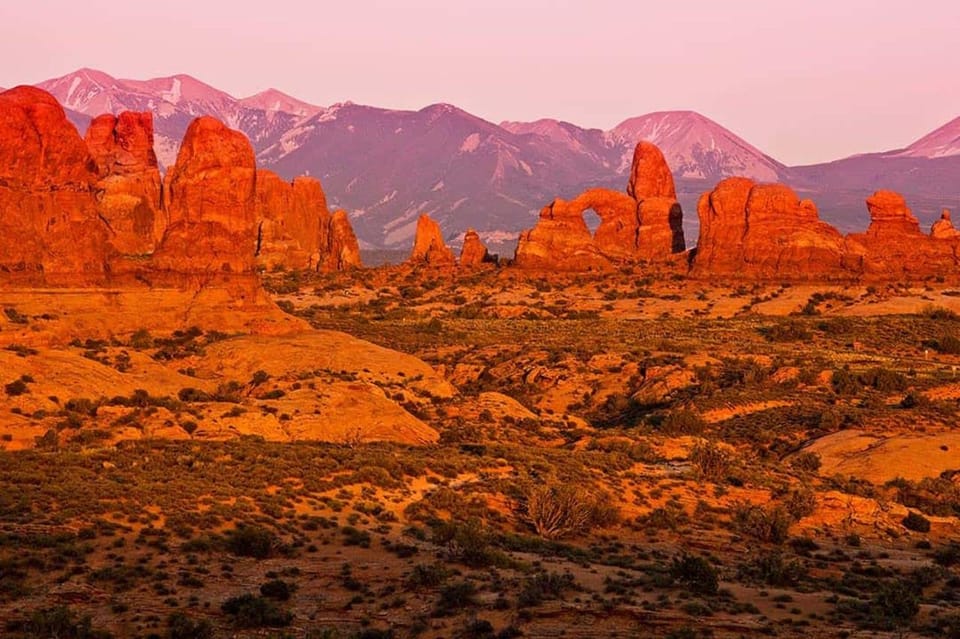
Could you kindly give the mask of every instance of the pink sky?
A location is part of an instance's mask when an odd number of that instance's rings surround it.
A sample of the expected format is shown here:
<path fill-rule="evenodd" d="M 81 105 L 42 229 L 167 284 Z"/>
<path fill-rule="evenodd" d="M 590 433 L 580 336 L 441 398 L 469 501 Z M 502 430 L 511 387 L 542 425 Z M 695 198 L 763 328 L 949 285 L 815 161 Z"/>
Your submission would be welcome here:
<path fill-rule="evenodd" d="M 960 114 L 960 3 L 946 0 L 792 0 L 687 0 L 681 3 L 601 0 L 337 0 L 184 1 L 4 0 L 0 4 L 0 86 L 38 82 L 88 65 L 119 77 L 144 78 L 185 72 L 240 97 L 272 86 L 322 106 L 344 100 L 396 108 L 418 108 L 434 102 L 450 102 L 494 122 L 552 117 L 606 129 L 629 117 L 657 110 L 694 109 L 716 120 L 783 162 L 795 164 L 829 160 L 856 153 L 901 147 Z"/>

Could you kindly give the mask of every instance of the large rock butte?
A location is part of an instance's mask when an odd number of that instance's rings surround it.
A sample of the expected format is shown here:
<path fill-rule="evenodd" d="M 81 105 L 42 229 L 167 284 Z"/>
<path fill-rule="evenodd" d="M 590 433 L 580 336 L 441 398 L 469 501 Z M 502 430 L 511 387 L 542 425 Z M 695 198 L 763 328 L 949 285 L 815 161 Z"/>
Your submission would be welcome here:
<path fill-rule="evenodd" d="M 557 199 L 542 209 L 537 226 L 520 234 L 515 262 L 519 267 L 542 270 L 573 270 L 610 269 L 619 263 L 645 261 L 664 261 L 685 250 L 682 223 L 682 211 L 676 197 L 673 177 L 660 149 L 648 142 L 640 142 L 635 150 L 631 174 L 626 194 L 603 188 L 591 188 L 569 201 Z M 593 210 L 601 220 L 598 228 L 591 234 L 582 215 L 586 210 Z"/>
<path fill-rule="evenodd" d="M 413 249 L 410 259 L 411 264 L 425 264 L 431 266 L 453 266 L 456 261 L 453 253 L 445 243 L 439 224 L 427 215 L 421 215 L 418 219 Z"/>
<path fill-rule="evenodd" d="M 0 180 L 0 272 L 5 280 L 27 284 L 86 285 L 102 282 L 108 271 L 109 251 L 106 228 L 98 217 L 93 188 L 98 178 L 96 165 L 81 137 L 66 117 L 64 110 L 51 95 L 39 89 L 22 86 L 0 93 Z"/>

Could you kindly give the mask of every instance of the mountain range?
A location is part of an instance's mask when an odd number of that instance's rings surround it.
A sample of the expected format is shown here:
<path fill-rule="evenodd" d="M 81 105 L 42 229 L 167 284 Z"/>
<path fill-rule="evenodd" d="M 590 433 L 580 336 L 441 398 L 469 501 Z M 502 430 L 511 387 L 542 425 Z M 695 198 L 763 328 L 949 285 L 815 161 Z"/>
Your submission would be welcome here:
<path fill-rule="evenodd" d="M 863 229 L 868 221 L 863 199 L 879 187 L 902 191 L 922 221 L 930 223 L 943 207 L 955 205 L 960 185 L 960 117 L 904 149 L 859 155 L 822 164 L 789 168 L 717 123 L 694 111 L 666 111 L 630 118 L 607 132 L 556 120 L 492 123 L 448 104 L 433 104 L 417 111 L 392 110 L 346 102 L 325 107 L 313 105 L 273 89 L 239 99 L 187 75 L 141 80 L 118 79 L 98 70 L 82 70 L 37 84 L 59 100 L 82 133 L 95 115 L 131 110 L 153 112 L 155 121 L 155 147 L 162 166 L 172 166 L 187 125 L 198 115 L 211 115 L 249 136 L 261 165 L 289 179 L 305 173 L 321 179 L 331 205 L 346 209 L 364 248 L 407 249 L 411 244 L 419 213 L 427 213 L 439 221 L 450 243 L 458 244 L 466 228 L 474 227 L 493 248 L 509 251 L 519 230 L 532 226 L 540 209 L 555 197 L 572 197 L 590 185 L 624 189 L 634 146 L 643 138 L 662 148 L 676 179 L 689 239 L 696 237 L 696 200 L 725 176 L 743 175 L 764 182 L 784 182 L 818 203 L 823 218 L 846 231 Z"/>

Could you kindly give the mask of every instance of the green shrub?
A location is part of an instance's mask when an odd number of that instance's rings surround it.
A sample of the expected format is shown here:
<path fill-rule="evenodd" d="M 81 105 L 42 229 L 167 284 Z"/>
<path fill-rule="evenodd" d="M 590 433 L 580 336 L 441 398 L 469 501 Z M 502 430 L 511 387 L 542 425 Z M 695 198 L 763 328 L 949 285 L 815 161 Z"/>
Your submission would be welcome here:
<path fill-rule="evenodd" d="M 230 615 L 235 625 L 239 628 L 285 627 L 289 625 L 293 618 L 292 614 L 282 609 L 270 600 L 247 593 L 227 600 L 222 604 L 221 609 L 224 613 Z"/>
<path fill-rule="evenodd" d="M 274 546 L 278 541 L 275 534 L 269 530 L 259 526 L 242 526 L 226 533 L 226 545 L 228 550 L 235 555 L 263 559 L 267 558 L 272 554 Z"/>

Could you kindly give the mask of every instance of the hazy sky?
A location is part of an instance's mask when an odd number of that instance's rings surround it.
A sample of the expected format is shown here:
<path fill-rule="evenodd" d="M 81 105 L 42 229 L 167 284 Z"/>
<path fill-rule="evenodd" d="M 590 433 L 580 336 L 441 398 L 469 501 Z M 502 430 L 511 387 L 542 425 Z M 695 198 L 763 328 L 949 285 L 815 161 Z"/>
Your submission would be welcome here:
<path fill-rule="evenodd" d="M 144 78 L 185 72 L 240 97 L 272 86 L 322 106 L 345 100 L 395 108 L 418 108 L 434 102 L 450 102 L 493 122 L 553 117 L 607 130 L 626 118 L 657 110 L 694 109 L 714 119 L 783 162 L 794 164 L 834 159 L 855 153 L 901 147 L 960 114 L 960 2 L 945 0 L 697 0 L 644 2 L 640 0 L 352 0 L 164 1 L 117 0 L 0 0 L 0 86 L 37 82 L 87 66 L 121 77 Z"/>

